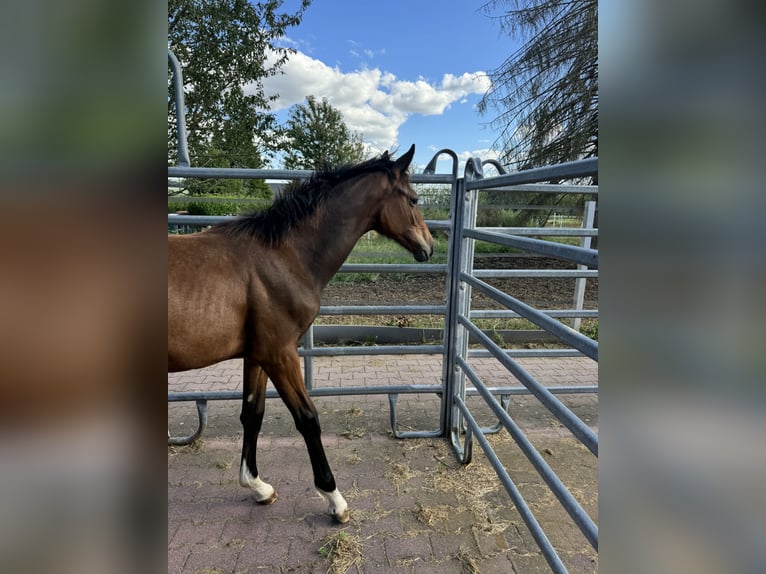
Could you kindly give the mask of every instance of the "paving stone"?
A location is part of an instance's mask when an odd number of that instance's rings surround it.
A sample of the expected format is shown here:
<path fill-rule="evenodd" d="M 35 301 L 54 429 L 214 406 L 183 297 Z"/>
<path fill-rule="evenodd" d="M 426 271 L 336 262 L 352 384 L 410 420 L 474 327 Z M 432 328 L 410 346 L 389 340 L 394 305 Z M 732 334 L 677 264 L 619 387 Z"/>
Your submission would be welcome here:
<path fill-rule="evenodd" d="M 168 455 L 168 573 L 215 572 L 235 573 L 326 573 L 332 564 L 318 552 L 327 537 L 343 532 L 361 544 L 364 573 L 402 572 L 463 574 L 468 558 L 482 574 L 497 572 L 549 572 L 548 566 L 504 489 L 500 486 L 480 449 L 475 449 L 474 462 L 467 468 L 459 466 L 446 439 L 393 439 L 390 432 L 388 397 L 372 395 L 361 397 L 331 397 L 316 399 L 324 432 L 323 441 L 339 487 L 350 503 L 351 521 L 338 526 L 326 513 L 326 503 L 316 495 L 306 447 L 282 401 L 269 401 L 258 447 L 258 463 L 262 478 L 276 486 L 279 498 L 272 506 L 256 505 L 251 494 L 237 484 L 242 435 L 238 401 L 210 401 L 209 424 L 200 447 L 171 449 Z M 551 449 L 544 456 L 592 516 L 597 517 L 597 460 L 531 396 L 513 398 L 512 414 L 538 449 Z M 534 506 L 533 510 L 572 574 L 597 572 L 597 556 L 562 510 L 549 505 L 545 485 L 505 432 L 489 437 L 498 454 Z M 314 358 L 315 381 L 322 386 L 340 384 L 367 385 L 436 382 L 441 378 L 441 357 L 428 356 L 392 361 L 388 357 Z M 597 365 L 587 359 L 520 359 L 545 384 L 570 384 L 574 380 L 597 384 Z M 194 385 L 238 388 L 241 383 L 241 361 L 229 361 L 202 371 L 169 375 L 169 390 L 174 391 Z M 400 428 L 437 429 L 440 409 L 437 395 L 401 395 L 398 402 Z M 597 395 L 560 395 L 561 400 L 597 428 Z M 169 405 L 169 429 L 190 433 L 196 419 L 194 404 Z M 494 384 L 507 384 L 513 378 L 499 369 L 495 359 L 471 359 L 471 364 Z M 446 517 L 427 524 L 417 516 L 421 506 L 445 509 Z M 477 412 L 489 413 L 477 398 L 468 401 Z M 474 480 L 467 499 L 465 480 Z M 489 414 L 481 422 L 495 422 Z M 403 473 L 403 480 L 397 480 L 395 471 Z M 354 436 L 355 429 L 361 429 L 363 436 Z"/>

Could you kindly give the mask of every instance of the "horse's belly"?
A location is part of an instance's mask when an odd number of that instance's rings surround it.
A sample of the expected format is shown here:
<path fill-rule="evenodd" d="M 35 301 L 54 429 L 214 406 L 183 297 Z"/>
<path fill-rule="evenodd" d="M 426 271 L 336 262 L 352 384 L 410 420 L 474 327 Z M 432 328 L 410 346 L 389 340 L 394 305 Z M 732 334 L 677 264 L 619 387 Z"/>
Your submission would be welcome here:
<path fill-rule="evenodd" d="M 197 307 L 174 308 L 169 300 L 168 313 L 168 371 L 171 372 L 199 368 L 242 355 L 244 348 L 244 316 L 232 309 L 222 309 L 217 305 L 212 305 L 206 309 Z"/>

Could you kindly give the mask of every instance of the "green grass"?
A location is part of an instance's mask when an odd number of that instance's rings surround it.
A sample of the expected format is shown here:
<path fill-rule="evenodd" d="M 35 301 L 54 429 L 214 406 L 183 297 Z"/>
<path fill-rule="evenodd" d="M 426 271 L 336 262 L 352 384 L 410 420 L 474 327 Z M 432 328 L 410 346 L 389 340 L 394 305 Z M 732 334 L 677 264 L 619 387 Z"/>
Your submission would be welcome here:
<path fill-rule="evenodd" d="M 358 241 L 345 263 L 360 264 L 416 264 L 412 254 L 392 240 L 384 237 L 375 232 L 369 232 Z M 363 284 L 376 282 L 380 273 L 337 273 L 330 282 L 337 283 L 356 283 Z M 421 265 L 436 264 L 447 264 L 448 239 L 444 236 L 434 236 L 434 255 L 428 262 Z"/>
<path fill-rule="evenodd" d="M 367 232 L 357 243 L 348 258 L 346 263 L 407 263 L 414 262 L 412 254 L 392 240 L 382 236 L 375 232 Z M 434 238 L 434 255 L 429 263 L 447 263 L 448 241 L 447 237 L 438 233 Z"/>

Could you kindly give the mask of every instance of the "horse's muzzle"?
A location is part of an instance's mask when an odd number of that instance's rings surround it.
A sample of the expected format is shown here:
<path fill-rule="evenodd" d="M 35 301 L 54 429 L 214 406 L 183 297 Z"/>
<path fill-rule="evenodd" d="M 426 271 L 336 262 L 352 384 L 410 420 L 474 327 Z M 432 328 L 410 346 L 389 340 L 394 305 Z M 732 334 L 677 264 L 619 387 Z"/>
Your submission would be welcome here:
<path fill-rule="evenodd" d="M 414 253 L 414 258 L 419 262 L 424 262 L 428 260 L 433 254 L 433 246 L 430 246 L 428 251 L 422 248 L 417 249 Z"/>

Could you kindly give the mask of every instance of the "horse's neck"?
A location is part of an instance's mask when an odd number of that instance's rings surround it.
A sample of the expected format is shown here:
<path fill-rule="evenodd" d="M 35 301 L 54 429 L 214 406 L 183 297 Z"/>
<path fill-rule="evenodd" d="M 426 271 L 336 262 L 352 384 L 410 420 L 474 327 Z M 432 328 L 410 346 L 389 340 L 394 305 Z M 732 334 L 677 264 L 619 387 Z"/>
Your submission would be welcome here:
<path fill-rule="evenodd" d="M 370 202 L 374 200 L 371 191 L 366 191 L 355 186 L 351 186 L 331 198 L 310 221 L 305 222 L 307 228 L 300 231 L 300 240 L 293 242 L 306 267 L 315 277 L 320 290 L 327 284 L 346 259 L 361 236 L 372 227 L 374 209 L 370 209 Z"/>

